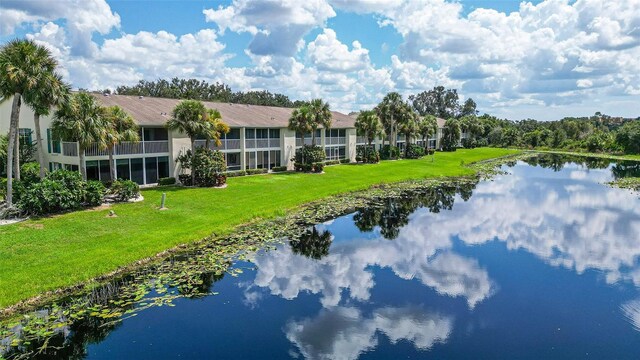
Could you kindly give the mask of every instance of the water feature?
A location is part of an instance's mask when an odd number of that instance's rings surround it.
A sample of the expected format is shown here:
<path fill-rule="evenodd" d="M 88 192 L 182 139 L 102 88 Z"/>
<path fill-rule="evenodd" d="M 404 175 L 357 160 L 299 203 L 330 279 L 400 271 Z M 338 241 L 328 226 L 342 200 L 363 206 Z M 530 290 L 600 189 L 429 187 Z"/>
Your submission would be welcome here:
<path fill-rule="evenodd" d="M 199 291 L 203 296 L 176 298 L 166 306 L 152 306 L 120 322 L 90 319 L 65 328 L 39 357 L 57 357 L 99 359 L 126 358 L 147 359 L 168 358 L 425 358 L 640 358 L 640 196 L 629 191 L 602 185 L 618 177 L 640 174 L 640 163 L 614 163 L 607 160 L 542 156 L 502 167 L 509 173 L 475 184 L 439 187 L 410 193 L 400 198 L 381 200 L 365 208 L 309 228 L 297 240 L 253 253 L 232 265 L 234 277 L 208 271 L 187 291 Z M 153 299 L 159 293 L 152 291 L 143 297 Z"/>

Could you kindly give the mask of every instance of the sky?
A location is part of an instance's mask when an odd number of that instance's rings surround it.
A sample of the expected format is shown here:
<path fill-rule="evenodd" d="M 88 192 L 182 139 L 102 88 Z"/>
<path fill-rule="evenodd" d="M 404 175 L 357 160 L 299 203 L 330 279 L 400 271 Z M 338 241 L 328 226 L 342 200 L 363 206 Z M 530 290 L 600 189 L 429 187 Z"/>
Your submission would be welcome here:
<path fill-rule="evenodd" d="M 568 116 L 589 116 L 598 111 L 614 116 L 640 117 L 640 0 L 551 0 L 524 2 L 505 0 L 231 0 L 225 1 L 117 0 L 0 0 L 0 45 L 14 38 L 30 38 L 48 47 L 60 63 L 59 71 L 73 87 L 96 90 L 134 84 L 141 80 L 180 77 L 227 83 L 234 91 L 263 90 L 286 94 L 293 100 L 326 99 L 334 110 L 346 112 L 371 109 L 390 91 L 397 91 L 405 97 L 440 86 L 457 89 L 462 101 L 469 97 L 475 100 L 480 112 L 514 120 L 529 118 L 552 120 Z"/>

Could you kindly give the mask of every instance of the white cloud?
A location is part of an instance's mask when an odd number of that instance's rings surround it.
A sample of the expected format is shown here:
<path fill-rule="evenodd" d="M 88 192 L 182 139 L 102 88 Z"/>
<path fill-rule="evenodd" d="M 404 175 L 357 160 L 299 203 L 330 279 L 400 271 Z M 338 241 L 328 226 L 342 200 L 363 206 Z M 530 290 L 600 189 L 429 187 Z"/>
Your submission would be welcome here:
<path fill-rule="evenodd" d="M 339 41 L 334 30 L 325 28 L 323 33 L 319 34 L 314 41 L 310 42 L 307 46 L 307 54 L 312 64 L 316 66 L 319 70 L 323 70 L 339 72 L 350 72 L 360 70 L 366 67 L 370 63 L 368 52 L 357 40 L 352 43 L 352 50 L 349 50 L 347 46 Z"/>
<path fill-rule="evenodd" d="M 357 359 L 363 352 L 375 348 L 378 343 L 378 332 L 384 333 L 393 344 L 401 340 L 406 340 L 413 344 L 416 349 L 427 350 L 437 343 L 445 343 L 453 328 L 453 320 L 449 317 L 435 313 L 431 313 L 417 307 L 387 307 L 374 310 L 370 316 L 364 316 L 360 310 L 350 307 L 338 307 L 330 310 L 322 310 L 316 318 L 310 318 L 299 321 L 290 321 L 285 328 L 287 338 L 296 345 L 303 356 L 308 359 Z"/>

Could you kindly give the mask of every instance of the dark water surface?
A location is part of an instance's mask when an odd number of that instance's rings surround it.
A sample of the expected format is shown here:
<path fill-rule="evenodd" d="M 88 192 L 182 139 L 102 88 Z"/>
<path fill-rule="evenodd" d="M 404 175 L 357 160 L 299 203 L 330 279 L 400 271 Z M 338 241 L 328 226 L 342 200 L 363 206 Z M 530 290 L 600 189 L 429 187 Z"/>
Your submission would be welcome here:
<path fill-rule="evenodd" d="M 213 284 L 210 290 L 218 294 L 196 299 L 177 299 L 174 307 L 153 307 L 109 329 L 79 329 L 69 338 L 88 359 L 231 358 L 397 359 L 404 358 L 553 358 L 640 359 L 640 197 L 630 191 L 606 187 L 603 183 L 627 174 L 639 175 L 639 163 L 613 164 L 595 159 L 584 165 L 547 156 L 503 168 L 510 173 L 457 192 L 443 191 L 381 204 L 316 226 L 303 240 L 254 254 L 250 262 L 238 262 L 233 266 L 244 270 L 238 277 L 226 276 Z"/>

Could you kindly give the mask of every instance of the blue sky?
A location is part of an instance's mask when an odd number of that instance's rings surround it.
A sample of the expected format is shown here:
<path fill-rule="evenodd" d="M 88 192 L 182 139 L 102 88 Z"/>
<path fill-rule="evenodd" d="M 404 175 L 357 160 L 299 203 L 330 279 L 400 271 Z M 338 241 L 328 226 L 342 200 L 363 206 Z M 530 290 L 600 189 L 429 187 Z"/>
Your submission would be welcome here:
<path fill-rule="evenodd" d="M 76 88 L 102 89 L 159 78 L 190 77 L 227 83 L 235 90 L 263 89 L 284 93 L 294 99 L 325 98 L 336 110 L 351 111 L 372 108 L 388 91 L 397 91 L 406 97 L 439 85 L 458 89 L 462 100 L 470 96 L 478 103 L 480 111 L 516 120 L 526 118 L 549 120 L 572 115 L 590 115 L 597 111 L 624 116 L 640 117 L 640 4 L 640 0 L 605 2 L 594 0 L 496 1 L 396 0 L 144 1 L 67 0 L 58 1 L 32 0 L 23 1 L 3 0 L 0 4 L 0 43 L 15 37 L 28 37 L 48 46 L 61 64 L 60 72 Z"/>

